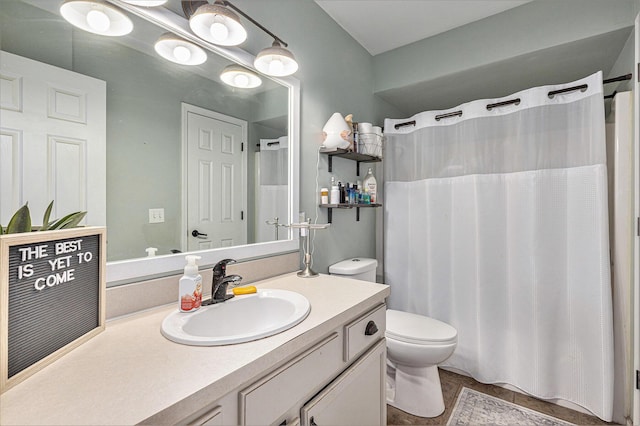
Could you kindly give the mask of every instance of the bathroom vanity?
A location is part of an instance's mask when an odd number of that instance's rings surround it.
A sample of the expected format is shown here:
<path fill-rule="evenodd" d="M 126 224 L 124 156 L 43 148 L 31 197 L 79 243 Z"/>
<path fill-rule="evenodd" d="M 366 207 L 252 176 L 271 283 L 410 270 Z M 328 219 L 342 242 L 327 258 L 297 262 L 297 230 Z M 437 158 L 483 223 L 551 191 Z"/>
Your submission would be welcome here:
<path fill-rule="evenodd" d="M 177 305 L 159 307 L 108 322 L 105 331 L 0 396 L 0 418 L 3 424 L 193 424 L 197 425 L 264 424 L 386 424 L 385 382 L 386 352 L 384 336 L 385 324 L 385 299 L 389 293 L 389 286 L 324 275 L 311 279 L 301 279 L 294 273 L 254 283 L 258 289 L 283 289 L 301 293 L 311 302 L 311 311 L 304 321 L 290 329 L 270 337 L 242 344 L 207 347 L 188 346 L 169 341 L 160 334 L 160 323 Z"/>

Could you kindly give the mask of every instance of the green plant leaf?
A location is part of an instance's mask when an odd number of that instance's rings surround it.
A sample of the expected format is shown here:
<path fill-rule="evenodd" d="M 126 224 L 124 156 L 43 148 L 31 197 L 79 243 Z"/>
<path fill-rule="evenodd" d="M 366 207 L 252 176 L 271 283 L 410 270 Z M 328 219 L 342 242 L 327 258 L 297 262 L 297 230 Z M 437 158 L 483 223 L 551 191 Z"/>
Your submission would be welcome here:
<path fill-rule="evenodd" d="M 87 212 L 83 212 L 79 211 L 79 212 L 70 213 L 57 221 L 48 227 L 49 230 L 53 230 L 71 228 L 76 226 L 85 216 Z"/>
<path fill-rule="evenodd" d="M 48 229 L 50 224 L 49 225 L 49 220 L 52 209 L 54 203 L 53 199 L 50 204 L 48 206 L 45 212 L 43 217 L 42 226 L 39 230 L 44 231 Z"/>
<path fill-rule="evenodd" d="M 16 233 L 31 232 L 31 220 L 29 208 L 27 203 L 19 209 L 15 213 L 10 220 L 7 226 L 6 231 L 7 234 Z"/>

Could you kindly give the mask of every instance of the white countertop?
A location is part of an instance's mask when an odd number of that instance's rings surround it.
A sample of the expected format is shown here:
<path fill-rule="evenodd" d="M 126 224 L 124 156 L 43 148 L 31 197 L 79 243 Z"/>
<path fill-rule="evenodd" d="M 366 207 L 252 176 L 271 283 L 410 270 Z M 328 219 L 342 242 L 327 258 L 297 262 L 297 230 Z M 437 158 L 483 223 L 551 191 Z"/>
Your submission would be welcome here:
<path fill-rule="evenodd" d="M 109 424 L 135 424 L 156 415 L 153 420 L 170 423 L 180 420 L 185 411 L 197 409 L 221 397 L 314 342 L 357 314 L 384 301 L 389 294 L 389 286 L 325 275 L 310 279 L 301 279 L 294 273 L 254 283 L 258 288 L 285 289 L 295 291 L 307 297 L 311 304 L 311 312 L 303 322 L 292 328 L 274 336 L 242 344 L 212 347 L 186 346 L 169 341 L 160 334 L 160 326 L 164 317 L 177 308 L 177 303 L 107 322 L 106 330 L 0 396 L 0 425 L 47 424 L 81 424 L 86 425 Z"/>

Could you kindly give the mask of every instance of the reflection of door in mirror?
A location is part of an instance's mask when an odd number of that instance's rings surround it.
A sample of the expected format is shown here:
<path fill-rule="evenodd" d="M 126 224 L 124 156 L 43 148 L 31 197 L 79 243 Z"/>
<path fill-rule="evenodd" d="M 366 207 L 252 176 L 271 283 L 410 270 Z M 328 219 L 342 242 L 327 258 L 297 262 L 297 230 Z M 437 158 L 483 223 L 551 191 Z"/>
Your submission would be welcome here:
<path fill-rule="evenodd" d="M 183 150 L 186 154 L 185 172 L 186 176 L 186 200 L 182 216 L 188 219 L 184 231 L 187 238 L 187 250 L 191 251 L 247 244 L 247 230 L 245 214 L 246 198 L 246 153 L 244 146 L 247 134 L 247 122 L 195 106 L 183 103 Z"/>
<path fill-rule="evenodd" d="M 103 81 L 6 52 L 0 50 L 0 79 L 1 83 L 0 124 L 0 223 L 6 226 L 13 213 L 22 205 L 28 202 L 34 226 L 41 226 L 41 218 L 50 201 L 54 201 L 51 220 L 76 211 L 88 211 L 84 224 L 106 225 L 105 143 L 106 137 L 106 85 Z"/>
<path fill-rule="evenodd" d="M 257 166 L 256 205 L 256 236 L 257 242 L 284 240 L 289 238 L 288 230 L 282 226 L 288 224 L 287 204 L 288 196 L 288 136 L 283 136 L 276 139 L 260 139 L 260 151 L 255 155 L 259 157 L 256 162 Z"/>

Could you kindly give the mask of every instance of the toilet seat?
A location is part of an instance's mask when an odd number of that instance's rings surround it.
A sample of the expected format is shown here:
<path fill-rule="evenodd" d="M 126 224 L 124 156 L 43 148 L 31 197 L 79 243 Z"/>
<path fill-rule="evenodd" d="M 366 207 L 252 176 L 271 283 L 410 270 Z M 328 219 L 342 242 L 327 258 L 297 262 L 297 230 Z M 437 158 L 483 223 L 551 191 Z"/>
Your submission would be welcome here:
<path fill-rule="evenodd" d="M 435 319 L 416 314 L 388 309 L 386 316 L 386 337 L 402 342 L 425 346 L 433 345 L 454 344 L 457 342 L 457 330 L 450 325 Z"/>

